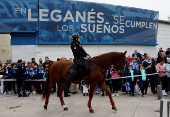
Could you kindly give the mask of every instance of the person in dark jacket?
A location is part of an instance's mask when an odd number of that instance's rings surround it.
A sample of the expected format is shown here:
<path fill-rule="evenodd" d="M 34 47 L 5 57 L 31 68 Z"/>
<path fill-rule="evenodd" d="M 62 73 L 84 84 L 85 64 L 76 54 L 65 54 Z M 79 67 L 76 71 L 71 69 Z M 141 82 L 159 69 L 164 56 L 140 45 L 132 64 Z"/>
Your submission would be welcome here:
<path fill-rule="evenodd" d="M 15 71 L 16 64 L 14 64 L 16 63 L 12 64 L 12 67 L 10 75 L 11 79 L 15 80 L 16 78 L 16 69 Z M 12 81 L 13 88 L 14 94 L 18 94 L 17 93 L 15 89 L 16 84 L 15 86 L 16 82 L 16 81 Z"/>
<path fill-rule="evenodd" d="M 166 56 L 170 56 L 170 48 L 168 48 L 166 52 Z"/>
<path fill-rule="evenodd" d="M 85 74 L 84 73 L 86 69 L 84 61 L 84 58 L 82 57 L 86 57 L 87 59 L 91 59 L 90 58 L 89 54 L 87 54 L 80 44 L 80 36 L 78 34 L 74 34 L 72 37 L 71 48 L 72 51 L 74 56 L 74 61 L 73 59 L 74 65 L 75 63 L 77 67 L 80 80 L 81 82 L 81 78 L 82 80 Z"/>
<path fill-rule="evenodd" d="M 146 69 L 146 70 L 149 74 L 156 73 L 155 62 L 156 62 L 153 58 L 152 60 L 150 55 L 148 55 L 147 54 L 146 59 L 143 63 L 144 69 Z M 150 75 L 149 78 L 150 80 L 151 90 L 153 94 L 156 94 L 156 75 Z M 144 86 L 146 86 L 145 89 L 146 92 L 144 93 L 147 93 L 148 83 Z"/>
<path fill-rule="evenodd" d="M 130 85 L 130 90 L 132 91 L 129 92 L 131 96 L 134 96 L 134 87 L 136 82 L 136 78 L 134 77 L 133 77 L 136 73 L 135 74 L 133 69 L 132 71 L 132 65 L 129 65 L 129 70 L 127 70 L 125 76 L 133 76 L 130 78 L 125 78 L 125 82 L 127 83 L 128 81 Z"/>
<path fill-rule="evenodd" d="M 148 76 L 140 76 L 140 78 L 139 76 L 137 80 L 141 90 L 142 96 L 143 98 L 144 96 L 145 85 L 148 84 Z M 141 69 L 137 71 L 137 75 L 146 75 L 147 74 L 147 70 L 145 70 L 143 65 L 141 65 L 140 68 Z M 145 92 L 147 92 L 146 90 Z"/>
<path fill-rule="evenodd" d="M 166 54 L 165 52 L 161 52 L 160 55 L 159 57 L 158 55 L 157 62 L 158 63 L 160 63 L 160 60 L 163 59 L 164 59 L 165 63 L 167 63 Z"/>
<path fill-rule="evenodd" d="M 136 49 L 132 55 L 132 57 L 136 57 L 135 58 L 139 57 L 141 61 L 142 57 L 141 59 L 141 54 L 138 52 L 137 51 Z"/>
<path fill-rule="evenodd" d="M 29 73 L 29 79 L 31 82 L 31 85 L 32 91 L 31 95 L 35 95 L 36 94 L 35 89 L 35 81 L 31 81 L 33 79 L 35 79 L 36 75 L 37 75 L 35 71 L 34 70 L 34 66 L 31 66 Z"/>
<path fill-rule="evenodd" d="M 11 71 L 12 68 L 10 62 L 9 64 L 8 62 L 7 67 L 5 67 L 4 72 L 4 78 L 7 79 L 11 79 L 10 75 Z M 4 96 L 5 94 L 6 96 L 7 90 L 10 95 L 11 93 L 11 82 L 5 81 L 4 83 L 5 87 L 4 92 Z"/>
<path fill-rule="evenodd" d="M 25 71 L 23 75 L 24 75 L 24 77 L 27 80 L 27 82 L 25 82 L 26 83 L 26 91 L 27 91 L 27 94 L 30 94 L 31 91 L 33 90 L 31 89 L 31 82 L 29 81 L 29 71 L 30 71 L 29 66 L 27 66 L 25 67 Z M 29 82 L 28 81 L 29 81 Z"/>
<path fill-rule="evenodd" d="M 22 60 L 18 60 L 18 65 L 16 67 L 16 75 L 17 83 L 18 97 L 21 97 L 22 96 L 21 91 L 21 87 L 22 85 L 23 97 L 28 97 L 28 95 L 26 95 L 25 90 L 25 78 L 23 76 L 24 72 L 25 74 L 25 69 L 22 65 Z"/>
<path fill-rule="evenodd" d="M 158 53 L 158 58 L 162 52 L 164 52 L 162 49 L 162 47 L 160 47 Z"/>

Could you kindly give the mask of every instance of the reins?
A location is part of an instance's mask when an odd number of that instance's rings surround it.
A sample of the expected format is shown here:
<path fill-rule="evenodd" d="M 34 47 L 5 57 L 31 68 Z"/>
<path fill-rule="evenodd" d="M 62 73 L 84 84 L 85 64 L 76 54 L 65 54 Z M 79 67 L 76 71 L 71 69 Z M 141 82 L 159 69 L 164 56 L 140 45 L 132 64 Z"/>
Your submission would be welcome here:
<path fill-rule="evenodd" d="M 105 73 L 100 70 L 96 65 L 96 64 L 101 67 L 107 70 L 107 68 L 106 68 L 101 65 L 97 63 L 91 59 L 92 64 L 92 68 L 94 65 L 105 77 Z"/>
<path fill-rule="evenodd" d="M 105 77 L 105 73 L 100 70 L 101 69 L 96 66 L 97 65 L 105 69 L 106 70 L 107 70 L 109 69 L 99 64 L 91 59 L 90 59 L 92 64 L 92 68 L 94 65 Z M 121 53 L 120 57 L 119 66 L 120 66 L 119 70 L 123 69 L 125 69 L 121 67 L 122 57 L 123 59 L 123 53 Z"/>

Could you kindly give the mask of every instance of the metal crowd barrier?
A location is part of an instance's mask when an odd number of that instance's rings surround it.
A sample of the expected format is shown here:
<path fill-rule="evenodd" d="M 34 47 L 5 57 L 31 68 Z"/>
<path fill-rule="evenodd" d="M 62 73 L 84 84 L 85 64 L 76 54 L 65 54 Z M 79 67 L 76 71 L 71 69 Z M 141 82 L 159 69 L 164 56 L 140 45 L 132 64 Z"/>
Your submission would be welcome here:
<path fill-rule="evenodd" d="M 160 74 L 158 73 L 151 73 L 153 74 L 140 75 L 128 76 L 121 77 L 117 78 L 110 78 L 106 80 L 108 80 L 121 79 L 134 77 L 144 76 L 155 75 Z"/>
<path fill-rule="evenodd" d="M 4 82 L 7 81 L 18 81 L 16 79 L 12 80 L 14 79 L 0 79 L 1 86 L 0 87 L 0 92 L 3 93 L 4 89 Z M 31 79 L 31 81 L 46 81 L 46 79 L 41 79 L 43 80 L 39 79 Z M 30 80 L 26 80 L 24 81 L 28 81 Z"/>

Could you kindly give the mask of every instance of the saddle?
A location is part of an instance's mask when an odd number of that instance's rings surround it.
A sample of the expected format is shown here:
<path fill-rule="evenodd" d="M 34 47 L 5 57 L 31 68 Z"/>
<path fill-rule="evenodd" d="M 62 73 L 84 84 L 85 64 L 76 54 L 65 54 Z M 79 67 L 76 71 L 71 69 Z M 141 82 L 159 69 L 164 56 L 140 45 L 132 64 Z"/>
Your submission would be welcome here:
<path fill-rule="evenodd" d="M 82 73 L 84 73 L 84 77 L 85 76 L 90 73 L 91 69 L 90 70 L 91 61 L 90 60 L 86 60 L 82 61 L 75 60 L 67 72 L 67 78 L 71 80 L 75 80 L 80 76 L 79 71 L 80 70 L 78 70 L 80 65 L 83 66 L 84 66 L 84 70 L 86 70 Z"/>

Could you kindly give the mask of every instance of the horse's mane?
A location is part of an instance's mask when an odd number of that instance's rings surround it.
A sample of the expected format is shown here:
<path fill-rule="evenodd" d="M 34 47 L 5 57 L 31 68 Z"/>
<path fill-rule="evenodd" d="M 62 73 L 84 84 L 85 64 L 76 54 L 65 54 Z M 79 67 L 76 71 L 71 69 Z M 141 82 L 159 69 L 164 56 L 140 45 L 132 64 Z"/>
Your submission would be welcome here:
<path fill-rule="evenodd" d="M 109 65 L 113 64 L 113 62 L 116 58 L 119 59 L 118 56 L 120 53 L 121 52 L 108 52 L 110 53 L 106 53 L 93 57 L 92 60 L 94 60 L 96 62 L 102 64 L 100 65 L 104 64 L 102 65 L 108 65 L 109 63 Z"/>

